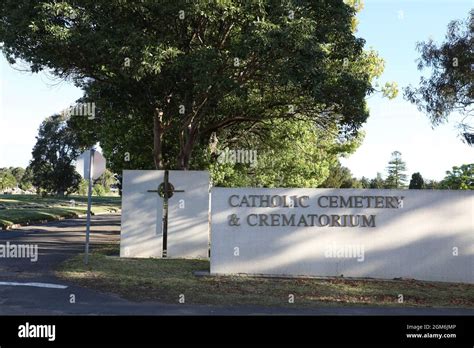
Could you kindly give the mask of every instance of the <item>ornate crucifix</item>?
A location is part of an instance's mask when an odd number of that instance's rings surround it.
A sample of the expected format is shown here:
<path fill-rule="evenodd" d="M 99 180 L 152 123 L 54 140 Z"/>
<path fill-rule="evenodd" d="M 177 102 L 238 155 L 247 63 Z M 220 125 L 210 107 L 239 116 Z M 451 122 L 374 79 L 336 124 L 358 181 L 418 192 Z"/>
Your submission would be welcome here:
<path fill-rule="evenodd" d="M 164 182 L 159 185 L 156 190 L 149 190 L 146 192 L 156 192 L 159 196 L 163 198 L 163 209 L 162 228 L 163 234 L 162 253 L 162 257 L 167 257 L 167 241 L 168 219 L 168 200 L 172 197 L 175 192 L 184 192 L 184 190 L 176 190 L 173 185 L 169 181 L 169 171 L 165 169 L 164 178 Z"/>

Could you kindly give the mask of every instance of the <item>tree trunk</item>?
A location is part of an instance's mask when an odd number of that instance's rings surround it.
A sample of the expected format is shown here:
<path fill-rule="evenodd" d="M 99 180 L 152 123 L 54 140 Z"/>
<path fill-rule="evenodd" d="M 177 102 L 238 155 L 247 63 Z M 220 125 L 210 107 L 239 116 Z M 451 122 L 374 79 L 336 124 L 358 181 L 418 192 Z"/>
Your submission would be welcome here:
<path fill-rule="evenodd" d="M 192 126 L 185 141 L 184 146 L 181 147 L 180 152 L 178 158 L 178 164 L 181 170 L 188 170 L 189 168 L 190 161 L 191 155 L 197 135 L 197 129 L 193 126 Z"/>
<path fill-rule="evenodd" d="M 153 154 L 155 166 L 156 169 L 163 169 L 162 152 L 163 127 L 162 120 L 163 112 L 159 109 L 155 109 L 155 114 L 153 120 L 153 131 L 154 139 L 153 143 L 154 145 L 153 150 Z"/>

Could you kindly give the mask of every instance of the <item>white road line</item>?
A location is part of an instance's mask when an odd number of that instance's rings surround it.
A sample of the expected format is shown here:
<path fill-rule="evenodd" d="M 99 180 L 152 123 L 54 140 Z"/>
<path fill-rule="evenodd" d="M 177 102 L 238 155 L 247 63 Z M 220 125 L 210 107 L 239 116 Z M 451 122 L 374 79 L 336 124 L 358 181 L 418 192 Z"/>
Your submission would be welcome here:
<path fill-rule="evenodd" d="M 47 288 L 62 289 L 66 289 L 67 287 L 68 286 L 54 284 L 46 283 L 29 282 L 29 283 L 9 282 L 0 282 L 0 286 L 4 285 L 5 286 L 27 286 L 34 287 Z"/>

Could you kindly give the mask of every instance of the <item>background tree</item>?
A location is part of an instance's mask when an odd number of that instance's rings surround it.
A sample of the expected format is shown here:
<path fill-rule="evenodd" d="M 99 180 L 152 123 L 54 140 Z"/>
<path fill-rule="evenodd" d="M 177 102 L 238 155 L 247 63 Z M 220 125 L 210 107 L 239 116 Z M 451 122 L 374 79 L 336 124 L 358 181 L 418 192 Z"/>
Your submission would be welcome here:
<path fill-rule="evenodd" d="M 457 20 L 449 23 L 445 42 L 438 46 L 431 40 L 417 44 L 417 49 L 422 53 L 418 63 L 418 69 L 432 68 L 432 74 L 430 78 L 421 77 L 419 88 L 409 87 L 405 89 L 405 98 L 418 106 L 419 109 L 429 115 L 433 125 L 438 125 L 446 121 L 451 114 L 458 114 L 462 117 L 458 123 L 460 132 L 467 143 L 474 144 L 473 104 L 474 100 L 474 79 L 472 69 L 474 58 L 472 51 L 474 32 L 474 9 L 470 12 L 470 17 L 463 21 Z"/>
<path fill-rule="evenodd" d="M 353 177 L 351 182 L 350 185 L 350 186 L 344 188 L 355 188 L 360 189 L 364 188 L 362 182 L 358 179 L 354 177 Z"/>
<path fill-rule="evenodd" d="M 358 180 L 354 178 L 349 168 L 342 166 L 339 161 L 336 161 L 334 165 L 330 169 L 329 174 L 327 178 L 319 187 L 326 188 L 361 188 L 362 186 Z"/>
<path fill-rule="evenodd" d="M 425 183 L 425 189 L 440 189 L 441 187 L 439 182 L 435 180 L 426 180 Z"/>
<path fill-rule="evenodd" d="M 93 187 L 93 191 L 92 194 L 96 196 L 104 196 L 108 193 L 106 189 L 103 185 L 99 184 L 95 184 Z"/>
<path fill-rule="evenodd" d="M 76 194 L 85 196 L 86 195 L 88 194 L 88 183 L 86 180 L 82 179 L 81 179 L 77 189 L 75 192 Z"/>
<path fill-rule="evenodd" d="M 98 183 L 103 186 L 107 194 L 108 193 L 109 193 L 112 185 L 116 184 L 117 180 L 113 172 L 112 173 L 109 169 L 105 169 L 107 170 L 97 179 L 96 183 Z"/>
<path fill-rule="evenodd" d="M 367 189 L 370 188 L 370 179 L 363 176 L 359 181 L 360 181 L 361 188 Z"/>
<path fill-rule="evenodd" d="M 20 183 L 23 176 L 25 172 L 25 169 L 20 167 L 10 167 L 9 169 L 11 173 L 15 178 L 17 183 L 19 184 Z"/>
<path fill-rule="evenodd" d="M 339 140 L 351 141 L 368 116 L 365 97 L 375 91 L 371 81 L 383 72 L 383 63 L 374 51 L 363 51 L 364 40 L 354 36 L 355 8 L 340 1 L 327 0 L 262 2 L 246 1 L 191 1 L 159 2 L 148 0 L 137 2 L 98 2 L 5 0 L 0 3 L 0 36 L 7 59 L 13 64 L 17 58 L 29 62 L 34 73 L 46 68 L 59 78 L 69 78 L 86 92 L 83 101 L 96 102 L 98 118 L 73 118 L 71 126 L 82 133 L 83 146 L 99 141 L 115 173 L 129 166 L 136 168 L 192 168 L 192 156 L 204 157 L 205 146 L 214 131 L 220 140 L 228 128 L 251 127 L 277 120 L 288 121 L 303 120 L 327 129 L 336 124 Z"/>
<path fill-rule="evenodd" d="M 77 190 L 81 177 L 75 170 L 72 161 L 79 155 L 80 149 L 76 135 L 66 124 L 65 117 L 58 115 L 54 115 L 43 121 L 39 129 L 37 140 L 32 152 L 33 159 L 29 165 L 33 173 L 33 185 L 50 194 L 54 193 L 60 195 L 71 193 Z"/>
<path fill-rule="evenodd" d="M 474 163 L 472 164 L 464 164 L 460 166 L 454 166 L 451 171 L 446 171 L 446 177 L 442 180 L 440 184 L 441 188 L 455 190 L 474 190 Z"/>
<path fill-rule="evenodd" d="M 109 194 L 111 190 L 111 186 L 115 184 L 116 184 L 117 180 L 114 174 L 108 169 L 106 169 L 104 173 L 96 180 L 94 182 L 94 194 L 98 195 L 99 196 L 103 196 Z"/>
<path fill-rule="evenodd" d="M 421 189 L 425 188 L 424 180 L 423 179 L 422 175 L 418 172 L 414 173 L 413 172 L 409 185 L 409 189 Z"/>
<path fill-rule="evenodd" d="M 392 157 L 388 164 L 387 171 L 388 175 L 385 181 L 385 188 L 393 189 L 402 188 L 406 185 L 407 175 L 405 174 L 406 168 L 406 163 L 402 160 L 401 155 L 399 151 L 392 152 Z"/>
<path fill-rule="evenodd" d="M 383 178 L 381 173 L 377 173 L 376 177 L 370 181 L 370 188 L 373 189 L 383 189 L 385 186 L 385 182 Z"/>
<path fill-rule="evenodd" d="M 17 182 L 14 175 L 11 172 L 8 168 L 0 168 L 0 191 L 4 191 L 6 190 L 15 188 L 17 186 Z"/>
<path fill-rule="evenodd" d="M 28 166 L 23 174 L 19 183 L 19 187 L 23 190 L 29 190 L 33 188 L 33 174 L 32 170 L 30 166 Z"/>

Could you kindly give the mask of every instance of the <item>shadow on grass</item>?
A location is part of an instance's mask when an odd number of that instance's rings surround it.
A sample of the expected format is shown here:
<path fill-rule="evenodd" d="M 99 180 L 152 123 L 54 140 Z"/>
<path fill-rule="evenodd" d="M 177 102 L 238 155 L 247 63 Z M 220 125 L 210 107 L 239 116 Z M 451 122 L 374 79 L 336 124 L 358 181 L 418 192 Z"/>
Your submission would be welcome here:
<path fill-rule="evenodd" d="M 209 271 L 209 260 L 171 259 L 127 259 L 118 257 L 118 244 L 95 248 L 91 254 L 89 266 L 84 266 L 82 254 L 64 262 L 57 271 L 58 276 L 79 285 L 118 295 L 133 301 L 154 301 L 170 303 L 178 303 L 179 297 L 183 295 L 187 304 L 228 305 L 258 305 L 283 307 L 287 306 L 307 308 L 325 306 L 366 306 L 439 307 L 459 307 L 470 308 L 474 307 L 474 285 L 468 284 L 429 282 L 410 280 L 389 281 L 383 280 L 356 280 L 339 278 L 317 279 L 280 279 L 231 276 L 207 277 L 196 277 L 194 271 Z M 399 303 L 399 294 L 403 294 L 403 303 Z"/>

